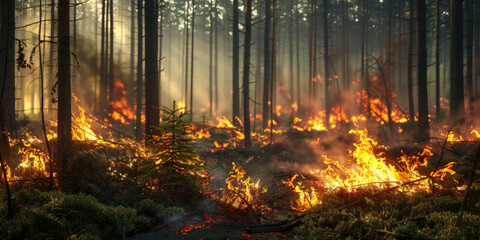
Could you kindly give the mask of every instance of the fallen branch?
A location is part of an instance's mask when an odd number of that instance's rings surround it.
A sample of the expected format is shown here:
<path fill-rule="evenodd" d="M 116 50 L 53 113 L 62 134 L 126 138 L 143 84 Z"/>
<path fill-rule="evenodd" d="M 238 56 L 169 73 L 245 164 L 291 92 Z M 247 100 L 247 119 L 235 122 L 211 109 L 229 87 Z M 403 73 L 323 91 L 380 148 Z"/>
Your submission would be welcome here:
<path fill-rule="evenodd" d="M 305 213 L 290 220 L 285 220 L 278 223 L 270 224 L 266 224 L 253 226 L 246 229 L 247 233 L 253 234 L 257 233 L 278 232 L 287 231 L 299 224 L 301 218 L 305 217 Z"/>

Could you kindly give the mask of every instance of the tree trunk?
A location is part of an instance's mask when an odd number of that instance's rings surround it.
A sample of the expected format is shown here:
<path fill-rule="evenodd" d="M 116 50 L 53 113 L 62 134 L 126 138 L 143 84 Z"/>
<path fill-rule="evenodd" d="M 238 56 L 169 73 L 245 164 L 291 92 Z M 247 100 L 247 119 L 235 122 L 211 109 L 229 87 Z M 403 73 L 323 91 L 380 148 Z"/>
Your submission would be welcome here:
<path fill-rule="evenodd" d="M 209 31 L 209 116 L 211 117 L 213 113 L 213 35 L 214 26 L 213 11 L 214 11 L 213 6 L 213 0 L 211 0 L 210 3 L 209 18 L 210 22 Z"/>
<path fill-rule="evenodd" d="M 296 79 L 297 101 L 297 105 L 300 106 L 301 102 L 301 95 L 300 72 L 301 72 L 300 65 L 300 34 L 299 25 L 300 27 L 299 20 L 300 16 L 298 8 L 298 2 L 295 6 L 296 16 L 296 64 Z"/>
<path fill-rule="evenodd" d="M 15 75 L 14 71 L 15 57 L 15 2 L 14 0 L 4 0 L 1 4 L 0 21 L 1 19 L 0 34 L 0 75 L 1 79 L 0 108 L 0 163 L 4 182 L 5 180 L 5 184 L 7 199 L 6 205 L 7 203 L 8 216 L 12 217 L 14 212 L 10 188 L 8 181 L 7 167 L 10 157 L 10 148 L 8 138 L 8 133 L 12 133 L 15 129 Z"/>
<path fill-rule="evenodd" d="M 100 74 L 100 83 L 99 102 L 99 106 L 98 110 L 102 118 L 105 116 L 105 112 L 107 108 L 107 95 L 108 91 L 107 88 L 108 84 L 107 75 L 107 61 L 106 55 L 107 50 L 106 41 L 106 32 L 107 28 L 106 17 L 106 4 L 107 4 L 106 0 L 102 0 L 102 11 L 101 34 L 101 51 Z"/>
<path fill-rule="evenodd" d="M 368 79 L 365 74 L 365 52 L 366 40 L 365 42 L 366 34 L 366 0 L 362 0 L 362 14 L 360 18 L 361 26 L 360 49 L 361 53 L 360 60 L 360 67 L 361 81 L 366 83 L 365 84 L 365 89 L 368 94 L 369 88 L 369 87 L 367 83 Z M 367 112 L 368 120 L 370 117 L 370 105 L 368 97 L 367 99 L 367 103 L 363 103 L 363 97 L 362 95 L 360 99 L 360 103 L 362 111 L 364 111 L 363 109 L 363 105 L 366 104 L 367 106 Z"/>
<path fill-rule="evenodd" d="M 159 53 L 158 58 L 158 72 L 157 70 L 158 78 L 158 85 L 159 83 L 158 90 L 159 95 L 158 98 L 158 106 L 162 107 L 162 72 L 163 46 L 163 26 L 164 16 L 163 9 L 164 5 L 162 5 L 164 1 L 165 0 L 160 0 L 160 4 L 156 4 L 156 8 L 157 12 L 156 15 L 160 17 L 160 21 L 155 21 L 155 23 L 160 27 L 156 26 L 159 28 L 158 41 L 159 41 L 158 46 L 159 51 L 157 52 Z"/>
<path fill-rule="evenodd" d="M 48 89 L 51 91 L 55 84 L 55 75 L 54 58 L 54 54 L 55 44 L 50 44 L 49 63 L 49 68 L 50 66 L 49 72 Z M 54 21 L 55 17 L 55 0 L 51 0 L 50 3 L 51 4 L 50 9 L 50 17 L 52 20 L 50 26 L 50 39 L 54 39 L 55 35 L 55 25 L 56 21 Z M 53 107 L 54 109 L 53 101 L 51 100 L 48 105 L 48 118 L 52 120 L 53 120 L 52 111 Z M 98 109 L 98 105 L 95 100 L 95 105 Z M 96 68 L 99 65 L 95 64 Z M 96 50 L 97 50 L 97 43 L 96 46 Z M 97 51 L 96 52 L 95 50 L 95 52 L 97 56 Z M 97 24 L 97 19 L 96 22 Z"/>
<path fill-rule="evenodd" d="M 469 115 L 469 122 L 473 122 L 475 118 L 474 111 L 474 93 L 473 88 L 474 90 L 473 81 L 473 16 L 472 18 L 473 11 L 472 0 L 466 0 L 466 36 L 467 70 L 466 76 L 467 84 L 468 109 Z"/>
<path fill-rule="evenodd" d="M 408 34 L 409 40 L 408 45 L 407 68 L 407 75 L 408 95 L 409 116 L 409 120 L 413 122 L 415 121 L 414 99 L 413 96 L 413 59 L 414 29 L 414 0 L 410 0 L 409 3 L 410 7 L 409 16 L 409 36 Z"/>
<path fill-rule="evenodd" d="M 343 88 L 348 88 L 350 84 L 349 77 L 349 69 L 348 71 L 349 65 L 349 61 L 348 57 L 349 53 L 348 30 L 349 32 L 348 23 L 349 20 L 348 15 L 348 2 L 345 0 L 341 0 L 341 5 L 342 9 L 341 13 L 342 17 L 342 67 Z"/>
<path fill-rule="evenodd" d="M 137 106 L 136 113 L 136 122 L 137 138 L 139 138 L 143 132 L 143 128 L 141 118 L 142 120 L 143 100 L 143 58 L 143 0 L 137 0 L 137 43 L 137 59 L 136 82 L 136 108 Z"/>
<path fill-rule="evenodd" d="M 186 38 L 185 43 L 185 74 L 184 72 L 185 78 L 184 83 L 185 87 L 184 92 L 184 100 L 185 110 L 187 109 L 188 91 L 188 86 L 189 60 L 189 11 L 190 0 L 187 0 L 187 5 L 185 9 L 185 20 L 186 24 L 185 29 L 185 34 Z"/>
<path fill-rule="evenodd" d="M 214 58 L 214 64 L 215 68 L 214 73 L 214 92 L 215 112 L 217 112 L 218 108 L 218 18 L 217 1 L 219 0 L 215 0 L 215 13 L 214 24 L 215 22 L 214 29 L 215 34 L 214 47 L 214 53 L 215 51 Z"/>
<path fill-rule="evenodd" d="M 9 133 L 13 133 L 15 130 L 15 49 L 15 0 L 3 0 L 1 6 L 1 13 L 0 44 L 0 75 L 2 78 L 1 86 L 2 94 L 2 99 L 1 106 L 5 123 L 3 131 L 7 131 Z"/>
<path fill-rule="evenodd" d="M 145 66 L 145 115 L 146 123 L 145 130 L 146 140 L 151 139 L 153 135 L 157 133 L 152 127 L 154 126 L 158 126 L 159 122 L 159 95 L 158 91 L 159 87 L 158 78 L 158 31 L 157 27 L 158 13 L 156 9 L 157 5 L 157 0 L 145 0 Z"/>
<path fill-rule="evenodd" d="M 270 0 L 265 0 L 265 11 L 264 44 L 264 73 L 263 96 L 263 106 L 262 113 L 263 129 L 267 128 L 269 119 L 269 112 L 270 106 L 269 102 L 270 96 L 270 86 L 271 82 L 270 75 L 270 32 L 271 10 L 271 4 Z"/>
<path fill-rule="evenodd" d="M 430 136 L 429 132 L 428 101 L 427 64 L 427 49 L 426 40 L 427 42 L 426 33 L 426 7 L 425 0 L 417 0 L 417 9 L 418 49 L 418 69 L 417 73 L 418 85 L 418 106 L 419 114 L 418 121 L 419 119 L 418 130 L 419 136 L 421 140 L 428 140 Z"/>
<path fill-rule="evenodd" d="M 457 122 L 463 122 L 464 120 L 465 109 L 464 104 L 464 94 L 463 71 L 463 0 L 452 0 L 451 3 L 451 68 L 450 96 L 451 94 L 450 105 L 450 116 L 452 121 Z"/>
<path fill-rule="evenodd" d="M 191 60 L 190 79 L 190 88 L 191 86 L 190 93 L 190 122 L 193 122 L 193 98 L 194 88 L 193 81 L 194 75 L 193 77 L 194 69 L 194 33 L 195 27 L 194 29 L 195 19 L 195 0 L 192 0 L 192 30 L 191 28 L 192 34 L 192 38 L 191 56 Z"/>
<path fill-rule="evenodd" d="M 236 119 L 239 115 L 240 109 L 239 104 L 239 27 L 238 25 L 239 21 L 238 4 L 238 0 L 233 0 L 233 63 L 232 70 L 233 76 L 232 75 L 233 92 L 233 101 L 232 99 L 233 107 L 232 109 L 233 113 L 232 120 L 235 124 L 237 123 Z"/>
<path fill-rule="evenodd" d="M 243 94 L 244 116 L 244 122 L 245 148 L 248 149 L 251 147 L 250 124 L 250 114 L 249 101 L 250 103 L 249 91 L 250 59 L 251 32 L 252 6 L 252 0 L 246 0 L 245 5 L 246 5 L 245 22 L 245 36 L 244 53 L 243 76 Z"/>
<path fill-rule="evenodd" d="M 478 14 L 474 14 L 476 15 L 476 19 L 475 44 L 475 82 L 477 86 L 477 89 L 476 98 L 480 92 L 480 15 Z M 475 2 L 475 8 L 476 12 L 480 12 L 480 4 L 477 0 L 477 2 Z"/>
<path fill-rule="evenodd" d="M 110 13 L 109 11 L 110 17 L 109 19 L 110 23 L 110 33 L 109 31 L 110 37 L 110 46 L 109 44 L 110 49 L 109 56 L 110 54 L 109 61 L 109 75 L 108 79 L 109 85 L 109 96 L 108 101 L 111 102 L 116 100 L 114 95 L 114 90 L 115 86 L 114 81 L 114 20 L 113 15 L 114 17 L 113 10 L 113 0 L 110 0 Z M 109 113 L 113 112 L 109 103 L 108 109 L 109 107 Z"/>
<path fill-rule="evenodd" d="M 441 110 L 440 103 L 440 50 L 439 46 L 440 42 L 440 36 L 439 32 L 440 28 L 440 13 L 439 0 L 435 0 L 435 97 L 436 113 L 437 117 L 439 115 Z"/>
<path fill-rule="evenodd" d="M 62 176 L 68 172 L 68 156 L 71 149 L 72 142 L 71 113 L 71 89 L 70 66 L 70 37 L 69 0 L 59 0 L 58 5 L 58 83 L 58 137 L 57 141 L 58 147 L 57 154 L 58 160 L 57 162 L 61 169 Z"/>
<path fill-rule="evenodd" d="M 130 71 L 130 75 L 128 83 L 128 85 L 130 89 L 134 89 L 135 79 L 135 27 L 135 1 L 131 0 L 131 6 L 130 13 L 131 11 L 130 22 Z M 133 95 L 133 91 L 129 91 L 129 98 L 128 98 L 130 102 L 134 102 Z"/>
<path fill-rule="evenodd" d="M 324 68 L 325 74 L 324 78 L 325 86 L 324 92 L 325 90 L 325 125 L 326 129 L 330 128 L 329 118 L 330 120 L 330 83 L 329 62 L 329 54 L 328 27 L 328 0 L 324 0 L 323 3 L 323 7 L 324 13 L 323 11 L 324 37 Z"/>
<path fill-rule="evenodd" d="M 293 0 L 290 4 L 289 12 L 290 10 L 289 17 L 288 32 L 289 38 L 288 47 L 289 55 L 288 53 L 289 63 L 289 98 L 290 104 L 293 104 L 294 100 L 294 69 L 293 64 L 294 66 L 293 59 L 293 36 L 294 10 L 294 4 Z M 293 113 L 293 109 L 291 113 L 292 115 Z"/>

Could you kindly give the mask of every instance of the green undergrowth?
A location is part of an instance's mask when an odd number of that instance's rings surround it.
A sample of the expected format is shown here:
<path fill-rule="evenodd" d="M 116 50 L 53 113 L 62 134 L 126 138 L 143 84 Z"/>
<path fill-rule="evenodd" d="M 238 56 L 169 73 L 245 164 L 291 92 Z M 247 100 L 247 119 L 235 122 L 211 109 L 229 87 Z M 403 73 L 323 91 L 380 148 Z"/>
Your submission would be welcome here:
<path fill-rule="evenodd" d="M 59 191 L 42 192 L 37 190 L 20 190 L 15 193 L 14 199 L 16 210 L 12 218 L 8 218 L 5 204 L 0 205 L 0 235 L 2 239 L 122 239 L 123 236 L 127 236 L 154 222 L 158 222 L 169 216 L 182 213 L 183 209 L 160 205 L 149 199 L 140 200 L 132 207 L 128 207 L 103 203 L 93 196 L 82 193 L 76 194 L 69 194 Z"/>
<path fill-rule="evenodd" d="M 470 206 L 464 215 L 461 223 L 457 223 L 458 215 L 462 200 L 451 194 L 444 194 L 437 196 L 421 193 L 417 193 L 412 196 L 401 194 L 397 194 L 381 199 L 377 198 L 361 197 L 359 202 L 350 206 L 347 205 L 356 200 L 344 196 L 334 195 L 326 196 L 323 200 L 323 204 L 316 206 L 308 211 L 302 225 L 295 229 L 297 239 L 453 239 L 480 239 L 480 211 L 478 204 Z"/>

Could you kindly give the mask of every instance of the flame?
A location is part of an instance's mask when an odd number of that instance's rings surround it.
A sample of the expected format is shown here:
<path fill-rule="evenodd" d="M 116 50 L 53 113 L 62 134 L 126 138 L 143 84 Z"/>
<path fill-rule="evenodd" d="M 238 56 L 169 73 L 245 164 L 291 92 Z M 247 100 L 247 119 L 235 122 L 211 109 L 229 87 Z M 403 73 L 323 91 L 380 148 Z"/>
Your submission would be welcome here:
<path fill-rule="evenodd" d="M 237 166 L 233 161 L 232 163 L 233 167 L 229 174 L 229 177 L 225 181 L 227 186 L 225 189 L 221 189 L 224 191 L 221 200 L 222 201 L 231 206 L 238 209 L 245 209 L 251 207 L 255 204 L 254 201 L 254 196 L 257 196 L 258 194 L 267 192 L 267 188 L 260 189 L 259 185 L 260 181 L 259 180 L 255 183 L 250 177 L 245 178 L 246 173 L 240 165 Z"/>
<path fill-rule="evenodd" d="M 112 95 L 116 99 L 110 99 L 109 105 L 111 109 L 109 116 L 114 120 L 119 121 L 123 124 L 130 124 L 130 121 L 135 120 L 136 116 L 130 107 L 125 97 L 126 93 L 124 85 L 121 80 L 115 77 L 114 80 L 114 87 Z"/>
<path fill-rule="evenodd" d="M 349 156 L 351 161 L 356 163 L 350 166 L 328 158 L 323 156 L 327 168 L 323 170 L 318 171 L 321 177 L 325 179 L 324 183 L 326 187 L 332 189 L 346 187 L 349 191 L 367 184 L 381 189 L 393 185 L 416 180 L 425 177 L 418 172 L 418 167 L 427 165 L 429 159 L 433 154 L 428 146 L 417 156 L 409 156 L 405 154 L 402 155 L 399 162 L 405 164 L 397 169 L 394 165 L 388 164 L 385 155 L 386 147 L 379 145 L 374 139 L 370 138 L 366 129 L 361 130 L 350 130 L 349 134 L 354 134 L 360 138 L 359 143 L 354 143 L 354 150 L 350 152 Z M 438 171 L 431 176 L 441 176 L 441 180 L 448 173 L 452 174 L 456 173 L 452 169 L 454 163 L 448 163 L 444 169 Z M 424 183 L 416 186 L 413 190 L 428 190 L 428 184 Z M 374 148 L 384 149 L 380 153 L 375 153 Z"/>
<path fill-rule="evenodd" d="M 193 124 L 192 125 L 191 130 L 192 130 L 190 134 L 189 135 L 194 139 L 210 138 L 211 137 L 210 133 L 208 129 L 204 127 L 197 129 L 197 125 Z"/>
<path fill-rule="evenodd" d="M 318 191 L 315 187 L 311 186 L 312 187 L 307 187 L 303 185 L 304 181 L 298 181 L 295 185 L 294 181 L 299 175 L 302 179 L 306 179 L 303 175 L 295 174 L 286 181 L 281 180 L 285 185 L 289 187 L 298 194 L 298 199 L 295 200 L 295 203 L 292 202 L 292 209 L 300 211 L 304 211 L 314 206 L 322 203 Z"/>
<path fill-rule="evenodd" d="M 217 123 L 216 127 L 219 128 L 235 129 L 236 128 L 226 117 L 219 115 L 221 116 L 217 116 L 216 119 L 218 123 Z"/>

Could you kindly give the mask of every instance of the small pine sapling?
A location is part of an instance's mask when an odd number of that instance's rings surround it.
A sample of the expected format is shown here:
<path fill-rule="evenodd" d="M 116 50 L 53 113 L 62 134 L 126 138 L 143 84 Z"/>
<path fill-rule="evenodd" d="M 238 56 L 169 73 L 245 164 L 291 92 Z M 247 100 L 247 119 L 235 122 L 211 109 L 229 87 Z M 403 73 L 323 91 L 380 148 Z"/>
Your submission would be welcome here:
<path fill-rule="evenodd" d="M 192 131 L 192 124 L 184 120 L 186 114 L 184 108 L 175 108 L 175 101 L 172 109 L 165 107 L 162 110 L 162 121 L 160 125 L 154 127 L 158 131 L 159 135 L 152 137 L 151 144 L 153 153 L 148 163 L 143 166 L 145 170 L 141 179 L 145 180 L 154 190 L 167 193 L 170 200 L 183 196 L 184 199 L 192 199 L 190 194 L 198 195 L 204 190 L 201 183 L 205 181 L 205 168 L 202 160 L 200 160 L 193 145 L 194 141 L 189 135 Z"/>

